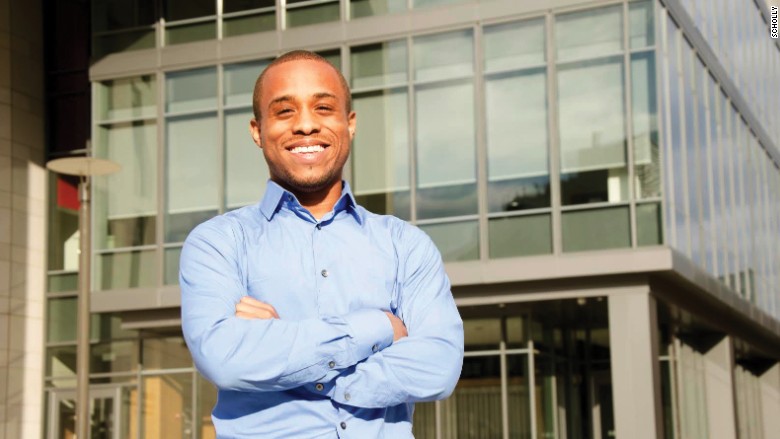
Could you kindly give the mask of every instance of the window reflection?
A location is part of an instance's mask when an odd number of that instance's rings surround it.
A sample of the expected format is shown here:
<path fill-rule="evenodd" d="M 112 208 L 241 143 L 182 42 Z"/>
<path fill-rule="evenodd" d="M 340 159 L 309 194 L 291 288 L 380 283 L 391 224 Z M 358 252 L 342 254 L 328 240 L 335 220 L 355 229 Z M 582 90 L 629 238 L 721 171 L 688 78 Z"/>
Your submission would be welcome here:
<path fill-rule="evenodd" d="M 353 88 L 361 88 L 405 83 L 407 79 L 407 52 L 405 39 L 385 43 L 354 47 L 351 50 L 350 62 L 351 72 L 350 78 Z"/>
<path fill-rule="evenodd" d="M 155 30 L 153 26 L 157 18 L 155 3 L 144 0 L 96 0 L 91 2 L 92 19 L 91 24 L 93 35 L 92 55 L 100 56 L 113 52 L 151 48 L 155 47 Z"/>
<path fill-rule="evenodd" d="M 646 52 L 631 55 L 631 76 L 632 119 L 635 184 L 635 198 L 640 199 L 660 196 L 660 174 L 656 98 L 655 58 L 653 52 Z"/>
<path fill-rule="evenodd" d="M 251 108 L 224 111 L 225 157 L 225 209 L 230 210 L 259 202 L 264 192 L 269 175 L 268 168 L 263 156 L 262 150 L 255 144 L 247 133 L 247 127 L 253 116 Z"/>
<path fill-rule="evenodd" d="M 223 100 L 224 104 L 231 107 L 236 106 L 251 107 L 253 100 L 253 93 L 256 80 L 262 71 L 263 71 L 271 61 L 265 60 L 225 65 L 223 68 L 223 91 L 224 95 Z"/>
<path fill-rule="evenodd" d="M 166 44 L 177 44 L 212 39 L 216 39 L 216 2 L 212 0 L 164 0 L 163 7 L 163 16 L 167 24 L 166 33 Z M 203 18 L 205 19 L 202 21 L 177 26 L 176 21 L 188 20 Z"/>
<path fill-rule="evenodd" d="M 469 81 L 422 87 L 416 91 L 416 126 L 418 206 L 418 219 L 473 214 L 477 212 L 473 84 Z"/>
<path fill-rule="evenodd" d="M 564 212 L 562 216 L 562 227 L 563 251 L 568 252 L 594 250 L 612 248 L 621 248 L 630 247 L 631 242 L 630 233 L 629 210 L 627 206 L 612 208 Z"/>
<path fill-rule="evenodd" d="M 549 213 L 541 215 L 535 215 L 491 218 L 488 223 L 489 245 L 489 253 L 491 258 L 548 254 L 552 253 L 552 231 Z"/>
<path fill-rule="evenodd" d="M 394 0 L 350 0 L 349 9 L 350 7 L 351 18 L 357 18 L 405 11 L 407 8 L 406 2 Z"/>
<path fill-rule="evenodd" d="M 219 178 L 222 171 L 214 164 L 219 162 L 217 115 L 215 111 L 217 100 L 217 80 L 216 69 L 208 68 L 172 73 L 166 77 L 166 107 L 168 115 L 166 127 L 166 203 L 165 238 L 166 242 L 181 242 L 196 225 L 219 213 Z"/>
<path fill-rule="evenodd" d="M 637 204 L 636 210 L 637 246 L 658 245 L 663 243 L 663 233 L 661 225 L 661 218 L 660 205 L 656 203 L 651 203 L 647 204 Z"/>
<path fill-rule="evenodd" d="M 111 125 L 100 127 L 98 135 L 101 140 L 96 149 L 98 156 L 114 161 L 122 167 L 122 171 L 108 176 L 96 179 L 96 212 L 97 248 L 119 248 L 151 244 L 155 241 L 157 192 L 156 175 L 157 125 L 152 121 L 138 121 Z"/>
<path fill-rule="evenodd" d="M 479 247 L 478 224 L 475 220 L 466 222 L 461 222 L 438 224 L 421 225 L 420 228 L 428 234 L 436 245 L 441 253 L 444 261 L 460 261 L 477 259 L 479 255 Z"/>
<path fill-rule="evenodd" d="M 217 90 L 216 71 L 215 67 L 170 73 L 166 75 L 165 87 L 166 95 L 165 109 L 167 113 L 172 113 L 213 109 L 216 105 Z"/>
<path fill-rule="evenodd" d="M 156 170 L 157 156 L 157 125 L 155 119 L 148 119 L 156 114 L 156 84 L 152 75 L 131 78 L 107 81 L 99 85 L 97 99 L 97 116 L 99 120 L 114 121 L 101 124 L 97 127 L 95 152 L 96 156 L 114 161 L 121 166 L 122 172 L 95 179 L 95 247 L 107 249 L 153 244 L 155 239 L 157 190 Z"/>
<path fill-rule="evenodd" d="M 167 201 L 165 229 L 166 242 L 182 242 L 191 229 L 201 222 L 217 214 L 219 209 L 219 168 L 213 165 L 219 161 L 216 133 L 218 132 L 216 114 L 207 114 L 198 116 L 186 116 L 169 119 L 166 129 L 167 159 L 166 191 Z"/>
<path fill-rule="evenodd" d="M 287 27 L 294 27 L 334 21 L 340 20 L 340 12 L 339 1 L 312 2 L 309 0 L 287 0 L 287 6 L 286 19 Z"/>
<path fill-rule="evenodd" d="M 508 211 L 550 206 L 548 163 L 546 84 L 544 69 L 516 73 L 494 76 L 486 79 L 486 126 L 488 146 L 488 194 L 489 212 Z"/>
<path fill-rule="evenodd" d="M 139 77 L 116 79 L 100 83 L 98 87 L 97 110 L 97 116 L 99 120 L 113 120 L 156 116 L 156 81 L 154 75 L 144 75 Z"/>
<path fill-rule="evenodd" d="M 655 44 L 654 26 L 656 21 L 653 19 L 654 9 L 654 2 L 650 1 L 635 1 L 629 3 L 629 45 L 631 49 L 651 46 Z"/>
<path fill-rule="evenodd" d="M 622 5 L 608 7 L 558 15 L 556 19 L 556 44 L 558 61 L 565 61 L 612 54 L 623 49 Z"/>
<path fill-rule="evenodd" d="M 179 279 L 179 263 L 182 247 L 175 247 L 173 248 L 166 248 L 164 251 L 164 283 L 167 285 L 178 285 Z"/>
<path fill-rule="evenodd" d="M 627 185 L 625 119 L 623 68 L 622 60 L 616 57 L 584 62 L 560 67 L 558 75 L 559 103 L 559 124 L 561 157 L 562 201 L 563 205 L 601 202 L 617 202 L 627 199 Z"/>
<path fill-rule="evenodd" d="M 450 4 L 461 3 L 465 2 L 470 0 L 413 0 L 413 7 L 420 7 L 433 6 Z"/>
<path fill-rule="evenodd" d="M 157 285 L 157 275 L 159 264 L 154 250 L 148 251 L 130 251 L 115 253 L 102 253 L 95 261 L 95 272 L 99 277 L 100 281 L 98 288 L 102 290 L 147 287 Z"/>
<path fill-rule="evenodd" d="M 63 282 L 66 276 L 75 274 L 78 269 L 79 261 L 79 238 L 78 215 L 80 204 L 78 197 L 78 177 L 49 174 L 48 238 L 48 251 L 49 291 L 68 291 L 57 287 L 67 287 L 67 281 Z M 56 275 L 50 271 L 57 271 Z"/>
<path fill-rule="evenodd" d="M 485 70 L 489 72 L 541 65 L 546 60 L 545 47 L 545 27 L 543 18 L 534 19 L 484 27 L 483 35 L 485 50 Z"/>
<path fill-rule="evenodd" d="M 403 39 L 384 43 L 353 47 L 350 56 L 351 80 L 353 89 L 361 90 L 353 95 L 353 106 L 358 116 L 359 122 L 352 148 L 352 187 L 358 202 L 372 212 L 383 214 L 391 214 L 407 220 L 411 218 L 410 165 L 408 106 L 409 105 L 407 87 L 400 87 L 407 82 L 407 44 Z"/>
<path fill-rule="evenodd" d="M 410 182 L 410 173 L 407 93 L 405 89 L 397 89 L 364 93 L 354 97 L 354 108 L 359 117 L 360 123 L 354 139 L 352 152 L 353 172 L 352 180 L 354 192 L 359 199 L 369 203 L 368 209 L 377 213 L 390 213 L 403 218 L 409 218 Z"/>
<path fill-rule="evenodd" d="M 674 228 L 675 240 L 672 245 L 685 254 L 689 252 L 689 235 L 686 216 L 687 208 L 685 201 L 687 195 L 684 169 L 687 159 L 684 148 L 683 129 L 684 124 L 682 102 L 682 67 L 678 61 L 680 50 L 679 30 L 674 22 L 668 17 L 667 22 L 667 40 L 669 79 L 669 106 L 670 156 L 671 172 L 666 173 L 670 189 L 669 193 L 674 195 L 668 199 L 674 203 L 668 202 L 667 207 L 672 213 L 672 224 Z"/>
<path fill-rule="evenodd" d="M 440 80 L 465 76 L 473 74 L 473 38 L 471 29 L 414 38 L 413 58 L 415 71 L 415 80 L 421 81 Z M 450 109 L 459 107 L 446 107 Z"/>

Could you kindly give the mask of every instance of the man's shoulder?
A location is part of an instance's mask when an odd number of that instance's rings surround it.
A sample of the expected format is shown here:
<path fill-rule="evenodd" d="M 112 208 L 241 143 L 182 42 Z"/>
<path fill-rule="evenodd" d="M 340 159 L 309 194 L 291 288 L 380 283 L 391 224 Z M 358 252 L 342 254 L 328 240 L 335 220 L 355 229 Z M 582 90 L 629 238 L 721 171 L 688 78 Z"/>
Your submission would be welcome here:
<path fill-rule="evenodd" d="M 407 221 L 392 215 L 386 215 L 373 213 L 360 206 L 357 207 L 361 210 L 361 216 L 365 219 L 365 224 L 369 227 L 383 229 L 390 233 L 393 240 L 398 244 L 407 244 L 411 245 L 424 244 L 430 242 L 430 238 L 423 230 Z"/>
<path fill-rule="evenodd" d="M 215 216 L 197 225 L 189 234 L 188 239 L 196 237 L 202 238 L 221 239 L 230 236 L 234 236 L 238 233 L 242 234 L 247 230 L 251 230 L 261 228 L 265 219 L 260 212 L 257 204 L 243 207 L 221 214 Z"/>

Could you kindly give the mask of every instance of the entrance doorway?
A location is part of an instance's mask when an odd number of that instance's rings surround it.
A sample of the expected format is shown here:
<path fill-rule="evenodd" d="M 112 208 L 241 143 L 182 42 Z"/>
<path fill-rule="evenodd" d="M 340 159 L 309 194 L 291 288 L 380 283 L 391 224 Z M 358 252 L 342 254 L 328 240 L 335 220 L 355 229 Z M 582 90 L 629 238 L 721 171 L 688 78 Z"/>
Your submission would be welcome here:
<path fill-rule="evenodd" d="M 123 439 L 128 437 L 129 420 L 127 410 L 123 410 L 122 398 L 129 395 L 129 389 L 119 386 L 110 386 L 112 387 L 90 388 L 90 404 L 89 439 Z M 75 409 L 76 389 L 61 390 L 57 389 L 49 393 L 49 414 L 50 424 L 47 439 L 78 439 L 76 433 L 76 418 Z"/>

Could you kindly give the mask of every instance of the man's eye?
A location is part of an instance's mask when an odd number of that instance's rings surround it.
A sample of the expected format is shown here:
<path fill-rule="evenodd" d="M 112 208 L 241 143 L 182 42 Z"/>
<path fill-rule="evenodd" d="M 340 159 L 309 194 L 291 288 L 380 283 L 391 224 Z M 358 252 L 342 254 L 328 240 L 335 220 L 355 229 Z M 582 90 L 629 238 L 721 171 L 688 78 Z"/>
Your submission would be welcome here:
<path fill-rule="evenodd" d="M 317 107 L 317 110 L 324 111 L 330 111 L 333 109 L 329 106 L 323 105 Z"/>
<path fill-rule="evenodd" d="M 287 114 L 292 112 L 292 109 L 287 108 L 284 108 L 279 110 L 278 109 L 277 114 L 280 115 Z"/>

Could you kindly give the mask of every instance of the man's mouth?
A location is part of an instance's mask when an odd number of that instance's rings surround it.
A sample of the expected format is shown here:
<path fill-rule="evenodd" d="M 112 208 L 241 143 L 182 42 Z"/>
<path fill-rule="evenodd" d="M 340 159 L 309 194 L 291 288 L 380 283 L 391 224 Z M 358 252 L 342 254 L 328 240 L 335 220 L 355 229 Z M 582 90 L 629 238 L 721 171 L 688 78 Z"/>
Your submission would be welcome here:
<path fill-rule="evenodd" d="M 300 146 L 296 146 L 288 149 L 291 153 L 296 154 L 314 153 L 321 152 L 325 150 L 326 146 L 318 144 L 316 145 Z"/>

